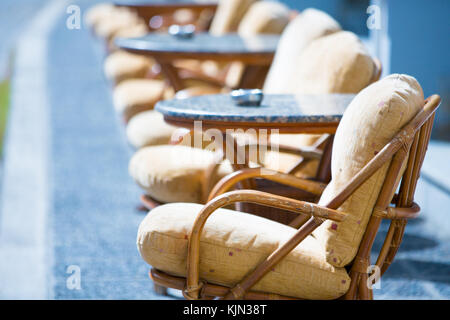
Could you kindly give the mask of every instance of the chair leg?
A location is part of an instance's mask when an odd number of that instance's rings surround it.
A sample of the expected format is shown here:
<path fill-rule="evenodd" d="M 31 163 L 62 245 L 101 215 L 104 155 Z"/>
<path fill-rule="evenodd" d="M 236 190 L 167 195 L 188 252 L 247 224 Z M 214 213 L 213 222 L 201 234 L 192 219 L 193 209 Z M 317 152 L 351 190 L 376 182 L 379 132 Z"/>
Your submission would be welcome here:
<path fill-rule="evenodd" d="M 154 290 L 156 294 L 160 295 L 167 296 L 167 288 L 163 286 L 159 285 L 155 283 L 154 284 Z"/>

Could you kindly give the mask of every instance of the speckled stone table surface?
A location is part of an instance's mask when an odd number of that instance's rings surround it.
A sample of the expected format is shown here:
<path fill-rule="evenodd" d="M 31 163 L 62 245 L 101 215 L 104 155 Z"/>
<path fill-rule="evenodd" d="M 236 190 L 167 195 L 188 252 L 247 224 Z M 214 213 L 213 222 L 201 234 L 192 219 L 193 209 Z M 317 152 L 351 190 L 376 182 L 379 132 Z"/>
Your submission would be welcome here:
<path fill-rule="evenodd" d="M 166 121 L 172 124 L 185 127 L 192 127 L 195 121 L 202 121 L 203 126 L 208 128 L 216 126 L 222 128 L 255 127 L 277 128 L 283 131 L 296 132 L 334 132 L 346 108 L 355 96 L 351 94 L 307 95 L 265 95 L 260 106 L 256 107 L 245 107 L 236 105 L 228 94 L 209 95 L 180 100 L 173 99 L 158 102 L 155 109 L 162 113 Z"/>
<path fill-rule="evenodd" d="M 247 37 L 242 37 L 237 34 L 229 34 L 221 36 L 214 36 L 207 33 L 201 33 L 195 34 L 191 39 L 181 39 L 169 34 L 164 34 L 152 33 L 145 36 L 136 38 L 121 38 L 116 40 L 116 45 L 122 49 L 143 54 L 147 53 L 152 55 L 159 54 L 172 55 L 176 54 L 180 58 L 184 58 L 190 54 L 195 54 L 194 58 L 200 59 L 206 55 L 210 58 L 217 56 L 222 60 L 238 60 L 243 61 L 247 55 L 253 61 L 257 61 L 259 57 L 270 62 L 277 47 L 279 35 L 262 35 Z"/>

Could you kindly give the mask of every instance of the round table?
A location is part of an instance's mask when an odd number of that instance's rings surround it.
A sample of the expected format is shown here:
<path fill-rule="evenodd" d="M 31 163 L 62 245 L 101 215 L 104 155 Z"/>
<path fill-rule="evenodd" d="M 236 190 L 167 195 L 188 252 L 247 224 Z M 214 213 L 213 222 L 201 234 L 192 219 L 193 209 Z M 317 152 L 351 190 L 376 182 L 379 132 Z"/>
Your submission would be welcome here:
<path fill-rule="evenodd" d="M 256 107 L 245 107 L 236 105 L 228 94 L 209 95 L 177 100 L 177 99 L 159 101 L 156 105 L 156 110 L 162 113 L 166 122 L 180 127 L 193 128 L 195 121 L 201 121 L 203 129 L 216 128 L 224 132 L 228 129 L 277 129 L 281 133 L 334 133 L 345 109 L 353 99 L 353 94 L 300 95 L 265 95 L 260 106 Z"/>
<path fill-rule="evenodd" d="M 261 105 L 257 107 L 245 107 L 236 105 L 228 94 L 208 95 L 183 99 L 176 99 L 160 101 L 155 106 L 156 110 L 162 113 L 166 122 L 179 127 L 198 130 L 218 129 L 223 134 L 224 148 L 232 147 L 237 150 L 238 146 L 231 129 L 267 129 L 263 134 L 289 133 L 329 134 L 329 138 L 324 141 L 322 156 L 317 173 L 316 179 L 320 181 L 328 181 L 331 176 L 331 156 L 333 137 L 343 113 L 354 97 L 354 94 L 299 95 L 274 95 L 268 94 L 264 95 Z M 235 170 L 248 167 L 249 163 L 246 159 L 243 164 L 237 159 L 238 153 L 233 151 L 230 160 Z M 229 152 L 222 152 L 227 156 Z"/>
<path fill-rule="evenodd" d="M 239 61 L 245 64 L 245 69 L 238 85 L 241 88 L 252 88 L 261 86 L 273 58 L 279 39 L 279 35 L 262 35 L 247 37 L 242 37 L 237 34 L 229 34 L 222 36 L 214 36 L 208 33 L 199 33 L 188 39 L 181 39 L 172 35 L 166 34 L 151 33 L 145 36 L 136 38 L 123 38 L 115 40 L 116 45 L 122 49 L 130 52 L 147 55 L 152 57 L 161 65 L 161 69 L 176 91 L 184 89 L 184 85 L 179 76 L 176 69 L 173 65 L 173 61 L 185 59 L 206 60 L 225 62 Z"/>

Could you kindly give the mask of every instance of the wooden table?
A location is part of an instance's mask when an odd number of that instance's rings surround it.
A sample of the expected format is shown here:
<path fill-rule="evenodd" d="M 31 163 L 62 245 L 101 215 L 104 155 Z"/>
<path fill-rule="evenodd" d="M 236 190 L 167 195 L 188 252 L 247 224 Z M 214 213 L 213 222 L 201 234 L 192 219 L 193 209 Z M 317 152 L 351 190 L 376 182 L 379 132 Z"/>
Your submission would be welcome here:
<path fill-rule="evenodd" d="M 148 23 L 151 18 L 158 15 L 173 13 L 177 10 L 182 9 L 188 9 L 196 13 L 199 13 L 204 10 L 210 10 L 215 11 L 217 7 L 217 1 L 213 0 L 115 0 L 114 3 L 116 6 L 123 7 L 128 7 L 133 9 Z"/>
<path fill-rule="evenodd" d="M 307 95 L 265 95 L 260 107 L 247 107 L 237 106 L 228 94 L 222 95 L 208 95 L 179 100 L 174 99 L 161 101 L 156 104 L 156 110 L 162 113 L 167 123 L 184 128 L 193 129 L 196 121 L 200 121 L 202 130 L 217 129 L 223 133 L 225 142 L 232 140 L 236 147 L 236 142 L 229 134 L 228 129 L 261 129 L 276 130 L 280 133 L 312 133 L 316 134 L 329 133 L 330 137 L 324 148 L 321 163 L 319 167 L 317 180 L 327 180 L 330 175 L 329 161 L 331 157 L 332 137 L 346 108 L 355 96 L 351 94 Z M 247 167 L 249 163 L 245 163 L 242 167 Z M 229 159 L 234 163 L 237 159 Z M 235 169 L 241 168 L 234 165 Z"/>
<path fill-rule="evenodd" d="M 214 36 L 207 33 L 201 33 L 195 34 L 191 39 L 181 39 L 168 34 L 159 34 L 154 33 L 138 38 L 116 39 L 116 45 L 120 48 L 130 52 L 152 56 L 161 66 L 162 71 L 176 91 L 183 90 L 185 86 L 172 63 L 176 60 L 189 59 L 218 61 L 223 62 L 239 61 L 245 64 L 245 68 L 238 87 L 243 88 L 251 88 L 260 87 L 264 80 L 274 55 L 279 39 L 279 35 L 261 35 L 249 37 L 242 37 L 236 34 L 230 34 L 222 36 Z"/>
<path fill-rule="evenodd" d="M 166 122 L 180 127 L 193 129 L 196 121 L 201 122 L 201 127 L 203 131 L 210 129 L 218 129 L 222 136 L 222 150 L 218 153 L 219 159 L 227 158 L 231 163 L 235 171 L 248 168 L 249 163 L 246 155 L 238 160 L 238 144 L 231 132 L 226 131 L 230 129 L 264 129 L 268 131 L 275 130 L 280 133 L 327 133 L 320 148 L 320 160 L 315 180 L 321 182 L 328 183 L 331 178 L 331 155 L 334 134 L 345 110 L 355 96 L 347 94 L 313 95 L 265 95 L 260 107 L 247 107 L 237 106 L 228 94 L 223 95 L 208 95 L 179 100 L 169 100 L 161 101 L 156 104 L 156 110 L 162 113 Z M 316 201 L 316 196 L 299 189 L 285 186 L 265 179 L 249 179 L 239 183 L 238 187 L 245 189 L 255 189 L 283 196 L 310 201 Z M 295 216 L 279 209 L 270 208 L 248 203 L 235 204 L 237 210 L 253 213 L 288 225 Z M 212 185 L 207 185 L 205 190 L 211 190 Z M 234 151 L 229 153 L 229 148 Z"/>

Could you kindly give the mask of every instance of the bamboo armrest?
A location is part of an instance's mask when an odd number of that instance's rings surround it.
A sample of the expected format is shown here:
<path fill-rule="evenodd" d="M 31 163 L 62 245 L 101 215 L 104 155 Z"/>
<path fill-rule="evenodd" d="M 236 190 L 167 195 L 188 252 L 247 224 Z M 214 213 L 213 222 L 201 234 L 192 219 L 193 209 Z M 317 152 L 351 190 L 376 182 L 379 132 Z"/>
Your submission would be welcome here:
<path fill-rule="evenodd" d="M 300 189 L 317 195 L 321 195 L 326 186 L 326 184 L 310 180 L 299 178 L 295 176 L 278 172 L 273 170 L 262 168 L 250 168 L 237 171 L 230 174 L 221 179 L 214 187 L 209 195 L 208 200 L 210 200 L 223 193 L 231 189 L 236 184 L 241 181 L 252 178 L 262 178 Z"/>
<path fill-rule="evenodd" d="M 189 239 L 187 262 L 187 285 L 183 292 L 184 296 L 189 299 L 198 299 L 200 290 L 202 285 L 199 282 L 199 266 L 200 238 L 204 225 L 211 214 L 216 210 L 222 207 L 238 202 L 248 202 L 282 209 L 302 214 L 311 216 L 311 219 L 299 229 L 293 237 L 284 245 L 273 252 L 263 263 L 259 265 L 255 271 L 248 276 L 236 287 L 231 289 L 229 294 L 225 298 L 239 297 L 255 283 L 255 276 L 258 280 L 267 273 L 272 266 L 278 262 L 300 243 L 305 238 L 326 219 L 330 219 L 339 222 L 344 220 L 346 216 L 344 213 L 322 206 L 316 204 L 283 197 L 259 191 L 251 190 L 240 190 L 225 193 L 208 202 L 202 209 L 197 216 L 191 231 Z M 235 292 L 237 287 L 239 287 L 239 293 Z"/>

